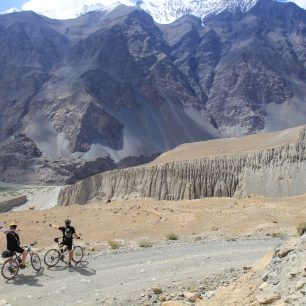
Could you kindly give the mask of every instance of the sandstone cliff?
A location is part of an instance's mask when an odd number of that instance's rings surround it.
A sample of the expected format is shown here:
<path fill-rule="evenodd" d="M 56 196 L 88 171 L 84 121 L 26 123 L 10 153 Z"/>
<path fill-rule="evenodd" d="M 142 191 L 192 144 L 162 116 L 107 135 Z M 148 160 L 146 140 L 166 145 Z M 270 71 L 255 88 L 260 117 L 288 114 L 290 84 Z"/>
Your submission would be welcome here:
<path fill-rule="evenodd" d="M 74 185 L 68 186 L 62 189 L 58 201 L 60 205 L 83 204 L 98 200 L 118 199 L 130 197 L 140 197 L 153 198 L 159 200 L 171 200 L 194 199 L 209 197 L 242 197 L 252 194 L 258 194 L 269 197 L 279 197 L 300 195 L 306 193 L 305 173 L 306 167 L 305 144 L 306 125 L 280 132 L 248 136 L 240 139 L 228 139 L 182 145 L 171 151 L 162 155 L 151 163 L 143 166 L 107 172 L 90 177 Z"/>

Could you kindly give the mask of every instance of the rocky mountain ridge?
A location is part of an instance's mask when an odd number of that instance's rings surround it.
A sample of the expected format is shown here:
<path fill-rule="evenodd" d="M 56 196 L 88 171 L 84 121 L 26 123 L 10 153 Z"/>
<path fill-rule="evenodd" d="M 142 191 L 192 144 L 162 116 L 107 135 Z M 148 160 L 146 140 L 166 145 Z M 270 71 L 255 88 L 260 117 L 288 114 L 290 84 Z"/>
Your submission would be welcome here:
<path fill-rule="evenodd" d="M 160 0 L 152 2 L 148 0 L 137 1 L 137 5 L 142 9 L 149 13 L 157 23 L 164 24 L 172 23 L 181 17 L 188 15 L 193 15 L 202 19 L 202 20 L 211 15 L 215 15 L 219 14 L 224 11 L 234 12 L 238 11 L 245 12 L 249 11 L 259 0 L 189 0 Z"/>
<path fill-rule="evenodd" d="M 118 6 L 123 5 L 140 8 L 150 14 L 157 23 L 165 24 L 170 23 L 187 14 L 189 14 L 204 18 L 209 15 L 215 15 L 225 10 L 233 12 L 236 11 L 246 12 L 254 6 L 258 0 L 232 0 L 228 1 L 220 0 L 158 0 L 153 2 L 148 0 L 137 1 L 123 0 L 118 1 L 114 0 L 108 1 L 99 0 L 95 1 L 86 1 L 82 3 L 72 3 L 64 8 L 57 10 L 55 6 L 37 8 L 37 6 L 32 7 L 30 3 L 23 7 L 26 10 L 37 9 L 34 11 L 49 18 L 62 19 L 73 19 L 89 12 L 100 11 L 108 13 L 110 12 Z M 4 14 L 22 11 L 16 8 L 12 8 L 2 13 Z"/>
<path fill-rule="evenodd" d="M 0 16 L 0 108 L 0 143 L 5 144 L 5 152 L 13 151 L 8 147 L 14 138 L 23 135 L 35 145 L 43 158 L 52 162 L 57 160 L 93 162 L 98 159 L 110 156 L 114 163 L 126 158 L 132 160 L 141 156 L 148 158 L 153 154 L 165 152 L 183 143 L 282 129 L 305 123 L 306 107 L 304 102 L 305 90 L 306 44 L 306 12 L 293 4 L 278 3 L 268 0 L 260 0 L 247 12 L 226 12 L 206 18 L 204 27 L 200 18 L 185 16 L 169 25 L 157 25 L 147 13 L 135 7 L 120 6 L 107 13 L 103 11 L 94 11 L 72 20 L 54 20 L 29 12 L 14 13 Z"/>

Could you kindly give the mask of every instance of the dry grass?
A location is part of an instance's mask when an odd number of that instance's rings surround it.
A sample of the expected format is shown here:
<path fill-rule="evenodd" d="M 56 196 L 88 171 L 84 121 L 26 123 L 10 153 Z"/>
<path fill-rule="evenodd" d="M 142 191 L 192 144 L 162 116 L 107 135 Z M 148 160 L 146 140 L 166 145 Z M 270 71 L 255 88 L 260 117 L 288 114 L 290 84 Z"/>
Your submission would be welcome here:
<path fill-rule="evenodd" d="M 143 248 L 148 248 L 152 247 L 153 243 L 148 239 L 146 238 L 142 238 L 144 239 L 140 239 L 138 242 L 138 245 Z"/>
<path fill-rule="evenodd" d="M 178 235 L 174 233 L 168 233 L 166 236 L 167 239 L 170 240 L 178 240 Z"/>
<path fill-rule="evenodd" d="M 119 241 L 113 240 L 109 240 L 108 243 L 112 250 L 113 249 L 120 249 L 118 248 L 122 247 L 122 245 Z"/>
<path fill-rule="evenodd" d="M 306 222 L 302 223 L 300 223 L 297 228 L 297 233 L 300 235 L 298 236 L 302 236 L 304 233 L 305 231 L 306 233 Z"/>

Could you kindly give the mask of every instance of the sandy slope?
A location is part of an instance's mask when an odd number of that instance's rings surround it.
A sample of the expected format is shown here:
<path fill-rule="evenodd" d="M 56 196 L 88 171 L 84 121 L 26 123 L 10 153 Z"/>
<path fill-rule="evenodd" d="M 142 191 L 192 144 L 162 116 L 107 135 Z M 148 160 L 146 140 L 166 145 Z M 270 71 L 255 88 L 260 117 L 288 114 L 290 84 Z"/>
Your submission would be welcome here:
<path fill-rule="evenodd" d="M 154 239 L 163 238 L 169 233 L 173 232 L 181 236 L 198 235 L 223 235 L 228 238 L 239 235 L 284 234 L 295 235 L 297 224 L 306 220 L 306 210 L 305 206 L 306 196 L 278 199 L 270 199 L 257 197 L 244 199 L 216 198 L 190 201 L 170 202 L 139 199 L 103 204 L 99 203 L 83 206 L 74 205 L 70 207 L 58 207 L 43 211 L 29 211 L 0 214 L 0 223 L 15 221 L 20 225 L 22 241 L 25 243 L 32 240 L 37 240 L 40 246 L 46 246 L 51 244 L 54 237 L 58 235 L 57 231 L 48 227 L 48 223 L 62 224 L 65 218 L 70 217 L 77 230 L 81 232 L 85 241 L 93 243 L 115 239 L 133 240 L 142 237 L 149 237 Z M 4 237 L 0 235 L 0 247 L 4 248 Z"/>
<path fill-rule="evenodd" d="M 183 144 L 161 155 L 149 164 L 147 165 L 155 165 L 162 164 L 174 161 L 197 159 L 210 156 L 216 156 L 240 154 L 281 146 L 287 144 L 293 144 L 297 142 L 301 130 L 303 130 L 306 126 L 303 126 L 295 128 L 289 129 L 278 132 L 255 134 L 239 138 L 232 138 L 220 139 L 208 141 Z"/>

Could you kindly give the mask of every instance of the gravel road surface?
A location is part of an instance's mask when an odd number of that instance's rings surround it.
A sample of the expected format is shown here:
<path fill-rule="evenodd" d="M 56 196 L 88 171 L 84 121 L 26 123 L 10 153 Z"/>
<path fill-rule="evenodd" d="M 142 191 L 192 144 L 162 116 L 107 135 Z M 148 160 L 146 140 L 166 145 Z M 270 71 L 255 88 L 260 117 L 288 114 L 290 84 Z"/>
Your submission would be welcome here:
<path fill-rule="evenodd" d="M 11 281 L 0 280 L 0 305 L 11 305 L 15 306 L 24 305 L 94 305 L 137 305 L 137 297 L 154 286 L 166 286 L 174 283 L 178 285 L 190 280 L 199 280 L 230 268 L 240 268 L 251 265 L 280 243 L 280 240 L 264 238 L 248 238 L 235 241 L 226 241 L 222 240 L 212 241 L 201 241 L 185 243 L 178 242 L 167 245 L 154 246 L 146 249 L 109 251 L 109 253 L 97 254 L 85 257 L 83 263 L 75 267 L 69 268 L 62 262 L 56 267 L 48 269 L 44 267 L 40 274 L 36 275 L 32 269 L 21 270 L 18 279 Z"/>

